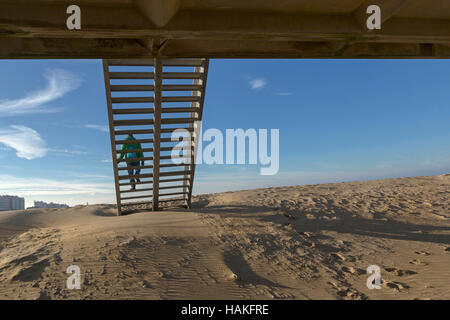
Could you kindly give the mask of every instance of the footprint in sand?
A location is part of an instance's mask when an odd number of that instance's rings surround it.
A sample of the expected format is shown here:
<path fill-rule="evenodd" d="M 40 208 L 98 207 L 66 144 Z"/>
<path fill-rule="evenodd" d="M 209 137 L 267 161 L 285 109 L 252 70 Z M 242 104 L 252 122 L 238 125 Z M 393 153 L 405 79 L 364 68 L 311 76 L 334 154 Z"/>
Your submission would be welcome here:
<path fill-rule="evenodd" d="M 423 255 L 428 256 L 432 254 L 426 251 L 415 251 L 415 253 L 419 255 Z"/>
<path fill-rule="evenodd" d="M 347 272 L 345 273 L 356 274 L 361 275 L 366 273 L 366 270 L 345 266 L 343 266 L 342 269 L 342 271 Z"/>
<path fill-rule="evenodd" d="M 422 261 L 417 259 L 414 259 L 408 262 L 411 264 L 416 265 L 428 265 L 428 263 Z"/>
<path fill-rule="evenodd" d="M 396 290 L 396 291 L 400 291 L 404 289 L 408 289 L 411 288 L 407 285 L 406 284 L 394 281 L 386 281 L 382 280 L 382 285 L 384 285 L 386 287 Z"/>
<path fill-rule="evenodd" d="M 386 267 L 384 268 L 387 272 L 392 273 L 397 276 L 413 275 L 418 273 L 417 272 L 410 270 L 403 270 L 392 267 Z"/>

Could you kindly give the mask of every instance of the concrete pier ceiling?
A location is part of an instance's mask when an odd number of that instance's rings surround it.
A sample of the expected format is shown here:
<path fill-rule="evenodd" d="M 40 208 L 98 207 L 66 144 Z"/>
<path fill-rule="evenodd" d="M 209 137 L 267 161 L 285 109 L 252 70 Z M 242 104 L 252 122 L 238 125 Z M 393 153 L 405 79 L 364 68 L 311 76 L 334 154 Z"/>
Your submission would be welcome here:
<path fill-rule="evenodd" d="M 102 58 L 106 59 L 137 58 L 311 58 L 450 58 L 450 1 L 444 0 L 233 0 L 5 0 L 0 1 L 0 58 Z M 72 4 L 80 7 L 80 29 L 69 29 L 66 23 L 72 12 L 67 10 Z M 367 8 L 372 5 L 379 6 L 381 28 L 369 29 L 366 21 L 372 14 Z"/>

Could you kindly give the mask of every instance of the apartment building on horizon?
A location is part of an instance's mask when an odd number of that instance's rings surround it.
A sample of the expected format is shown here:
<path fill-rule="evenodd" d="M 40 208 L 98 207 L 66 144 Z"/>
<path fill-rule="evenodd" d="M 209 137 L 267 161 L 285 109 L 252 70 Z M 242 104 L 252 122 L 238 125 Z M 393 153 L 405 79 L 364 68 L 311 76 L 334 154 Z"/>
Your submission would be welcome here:
<path fill-rule="evenodd" d="M 53 203 L 54 202 L 47 203 L 43 201 L 34 201 L 34 207 L 31 208 L 35 208 L 69 208 L 69 206 L 65 204 L 61 204 Z"/>
<path fill-rule="evenodd" d="M 0 211 L 22 210 L 26 209 L 25 208 L 25 199 L 17 196 L 4 195 L 0 195 Z"/>

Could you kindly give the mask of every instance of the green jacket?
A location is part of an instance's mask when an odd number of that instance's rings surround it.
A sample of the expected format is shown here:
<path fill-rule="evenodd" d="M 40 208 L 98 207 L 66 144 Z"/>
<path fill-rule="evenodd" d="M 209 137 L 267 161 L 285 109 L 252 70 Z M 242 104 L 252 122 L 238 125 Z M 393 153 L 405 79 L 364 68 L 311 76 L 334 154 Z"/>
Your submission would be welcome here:
<path fill-rule="evenodd" d="M 138 152 L 132 153 L 121 153 L 118 159 L 120 160 L 123 159 L 143 158 L 144 156 L 143 152 L 139 151 Z M 128 144 L 123 144 L 121 150 L 123 151 L 125 150 L 142 149 L 141 144 L 139 143 L 126 143 Z M 137 140 L 133 137 L 129 136 L 125 139 L 128 141 L 130 141 Z"/>

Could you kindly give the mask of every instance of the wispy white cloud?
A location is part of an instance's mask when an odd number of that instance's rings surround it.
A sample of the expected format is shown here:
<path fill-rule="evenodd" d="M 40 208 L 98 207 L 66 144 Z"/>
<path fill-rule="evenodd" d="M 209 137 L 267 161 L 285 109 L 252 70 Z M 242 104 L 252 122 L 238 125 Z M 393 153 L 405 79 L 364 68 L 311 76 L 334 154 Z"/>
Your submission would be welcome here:
<path fill-rule="evenodd" d="M 112 160 L 110 159 L 104 159 L 100 161 L 103 163 L 112 163 Z"/>
<path fill-rule="evenodd" d="M 56 153 L 57 154 L 68 155 L 72 154 L 73 155 L 84 155 L 88 154 L 88 152 L 80 150 L 74 150 L 64 149 L 53 148 L 49 149 L 46 149 L 50 152 Z"/>
<path fill-rule="evenodd" d="M 47 86 L 43 89 L 26 94 L 25 97 L 18 99 L 12 99 L 0 100 L 0 116 L 9 116 L 36 113 L 48 113 L 57 112 L 61 110 L 57 108 L 49 108 L 44 105 L 62 97 L 69 92 L 75 90 L 81 85 L 82 81 L 81 77 L 71 72 L 61 69 L 49 69 L 45 71 L 44 76 L 47 81 Z"/>
<path fill-rule="evenodd" d="M 85 202 L 89 198 L 90 201 L 100 200 L 98 202 L 104 202 L 104 200 L 113 198 L 114 185 L 113 181 L 109 182 L 87 182 L 79 179 L 63 180 L 59 180 L 36 178 L 21 178 L 11 175 L 0 175 L 0 194 L 13 194 L 25 197 L 28 202 L 31 197 L 43 198 L 49 201 L 63 201 L 69 197 L 73 197 L 72 204 Z"/>
<path fill-rule="evenodd" d="M 249 80 L 249 83 L 252 90 L 258 90 L 264 88 L 267 84 L 267 83 L 266 79 L 262 78 L 253 78 Z"/>
<path fill-rule="evenodd" d="M 109 132 L 109 130 L 108 126 L 104 125 L 88 124 L 86 124 L 85 127 L 86 128 L 92 129 L 104 132 Z"/>
<path fill-rule="evenodd" d="M 16 155 L 20 158 L 24 158 L 29 160 L 44 157 L 48 150 L 45 142 L 38 133 L 34 130 L 25 126 L 16 125 L 12 125 L 4 129 L 0 129 L 0 143 L 5 145 L 10 148 L 14 149 L 16 151 Z"/>

